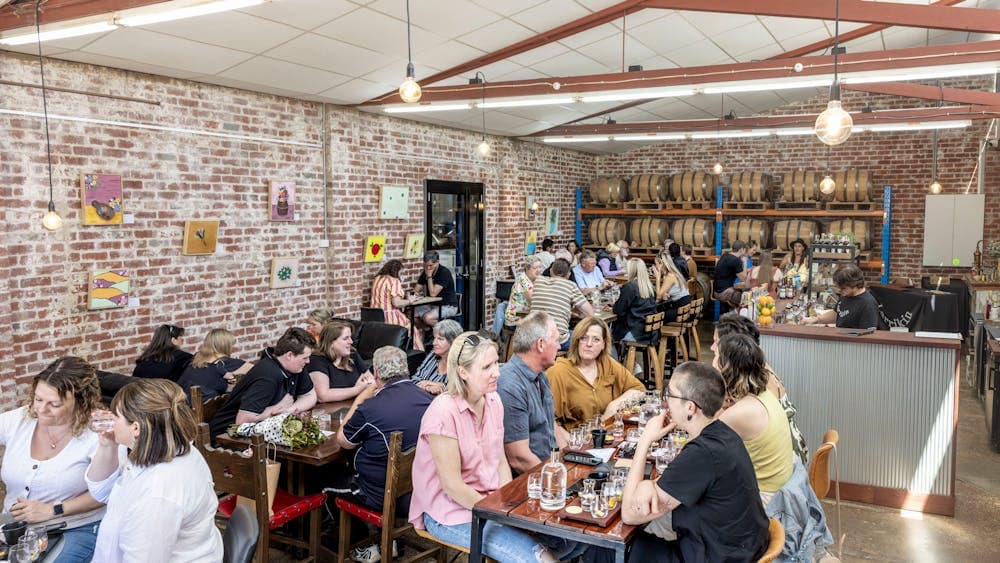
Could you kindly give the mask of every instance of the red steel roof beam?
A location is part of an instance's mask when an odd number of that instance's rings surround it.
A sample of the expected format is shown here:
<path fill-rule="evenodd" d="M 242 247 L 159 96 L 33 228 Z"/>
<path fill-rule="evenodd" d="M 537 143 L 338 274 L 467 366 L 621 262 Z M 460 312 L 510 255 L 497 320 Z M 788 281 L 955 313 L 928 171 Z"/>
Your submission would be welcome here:
<path fill-rule="evenodd" d="M 111 13 L 116 11 L 146 6 L 165 2 L 165 0 L 49 0 L 42 3 L 42 10 L 40 16 L 40 25 L 52 24 L 59 22 Z M 9 5 L 0 10 L 0 31 L 4 31 L 34 25 L 34 14 L 33 3 L 27 4 Z"/>

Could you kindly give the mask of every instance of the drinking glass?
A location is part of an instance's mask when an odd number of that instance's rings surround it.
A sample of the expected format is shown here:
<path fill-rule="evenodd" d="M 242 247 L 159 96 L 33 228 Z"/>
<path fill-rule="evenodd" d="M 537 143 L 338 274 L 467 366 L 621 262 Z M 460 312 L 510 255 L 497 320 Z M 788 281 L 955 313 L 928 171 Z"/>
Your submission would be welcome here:
<path fill-rule="evenodd" d="M 626 441 L 630 443 L 634 444 L 638 443 L 641 433 L 640 435 L 639 429 L 635 428 L 630 428 L 626 434 Z"/>
<path fill-rule="evenodd" d="M 605 496 L 604 491 L 607 486 L 605 483 L 605 487 L 602 487 L 600 494 L 596 494 L 593 502 L 590 507 L 590 512 L 593 518 L 603 518 L 607 515 L 609 510 L 608 497 Z"/>
<path fill-rule="evenodd" d="M 586 511 L 590 511 L 591 507 L 597 497 L 595 489 L 596 479 L 583 479 L 583 484 L 581 492 L 578 494 L 581 502 L 581 508 Z"/>
<path fill-rule="evenodd" d="M 673 455 L 671 455 L 672 450 L 672 446 L 668 441 L 667 444 L 660 448 L 657 452 L 655 460 L 656 471 L 661 474 L 665 471 L 673 459 Z"/>
<path fill-rule="evenodd" d="M 320 430 L 330 432 L 328 431 L 332 431 L 332 415 L 328 412 L 320 412 L 315 415 L 315 419 Z"/>
<path fill-rule="evenodd" d="M 115 422 L 115 415 L 111 411 L 105 410 L 95 410 L 91 412 L 89 426 L 92 431 L 99 434 L 112 430 Z"/>
<path fill-rule="evenodd" d="M 527 490 L 529 499 L 537 500 L 541 498 L 542 488 L 542 477 L 541 473 L 533 473 L 528 475 Z"/>
<path fill-rule="evenodd" d="M 601 499 L 605 504 L 608 510 L 613 510 L 617 505 L 620 497 L 617 487 L 613 481 L 609 479 L 602 488 L 601 493 Z"/>

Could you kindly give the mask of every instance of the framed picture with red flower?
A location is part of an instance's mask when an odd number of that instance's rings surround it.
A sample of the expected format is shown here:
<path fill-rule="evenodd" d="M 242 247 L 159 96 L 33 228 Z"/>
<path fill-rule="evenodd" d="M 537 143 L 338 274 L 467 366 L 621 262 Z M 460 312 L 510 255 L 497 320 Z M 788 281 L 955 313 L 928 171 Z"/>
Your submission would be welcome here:
<path fill-rule="evenodd" d="M 364 262 L 378 262 L 383 259 L 385 252 L 386 236 L 368 236 L 366 242 L 364 254 Z"/>

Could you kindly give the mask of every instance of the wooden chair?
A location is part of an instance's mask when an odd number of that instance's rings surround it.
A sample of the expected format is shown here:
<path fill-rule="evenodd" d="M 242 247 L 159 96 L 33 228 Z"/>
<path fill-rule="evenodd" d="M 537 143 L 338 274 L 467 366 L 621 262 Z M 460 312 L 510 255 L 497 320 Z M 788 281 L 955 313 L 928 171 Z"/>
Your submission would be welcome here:
<path fill-rule="evenodd" d="M 214 397 L 206 402 L 203 402 L 201 390 L 199 386 L 191 386 L 190 391 L 191 405 L 195 416 L 196 422 L 203 423 L 209 423 L 230 395 L 227 393 Z"/>
<path fill-rule="evenodd" d="M 415 533 L 420 537 L 435 543 L 447 549 L 450 549 L 460 553 L 463 553 L 467 555 L 470 553 L 470 549 L 462 546 L 445 542 L 436 538 L 424 529 L 414 529 Z M 497 561 L 483 554 L 483 561 L 487 563 L 495 563 Z"/>
<path fill-rule="evenodd" d="M 379 512 L 339 497 L 335 499 L 336 506 L 340 509 L 339 528 L 339 538 L 337 560 L 342 563 L 348 560 L 348 553 L 352 547 L 350 540 L 351 532 L 352 515 L 381 529 L 381 534 L 364 539 L 361 544 L 366 544 L 378 538 L 383 562 L 393 561 L 392 544 L 398 538 L 413 529 L 413 525 L 406 521 L 407 515 L 401 515 L 405 525 L 396 526 L 396 506 L 398 497 L 412 491 L 412 466 L 415 455 L 415 447 L 402 451 L 403 432 L 391 432 L 389 439 L 389 452 L 386 470 L 385 493 L 382 505 L 384 510 Z M 404 559 L 394 559 L 400 563 L 435 558 L 438 562 L 443 563 L 445 555 L 440 547 L 425 549 L 412 545 L 422 551 Z"/>
<path fill-rule="evenodd" d="M 627 351 L 624 364 L 629 373 L 634 373 L 636 358 L 636 351 L 641 349 L 643 360 L 643 380 L 648 384 L 652 372 L 655 388 L 661 391 L 663 384 L 663 365 L 659 360 L 659 349 L 653 343 L 656 338 L 662 339 L 662 332 L 664 313 L 660 311 L 646 316 L 642 342 L 628 341 L 621 342 L 621 346 Z"/>
<path fill-rule="evenodd" d="M 704 306 L 704 298 L 699 298 L 691 301 L 687 315 L 682 324 L 684 335 L 682 339 L 684 343 L 685 357 L 686 362 L 689 358 L 687 352 L 692 351 L 691 358 L 696 361 L 700 360 L 701 349 L 697 329 L 698 322 L 701 317 Z"/>
<path fill-rule="evenodd" d="M 501 330 L 500 341 L 500 362 L 506 363 L 513 354 L 514 330 L 506 326 Z"/>
<path fill-rule="evenodd" d="M 783 549 L 785 540 L 783 527 L 778 519 L 770 518 L 768 530 L 769 532 L 769 544 L 768 548 L 763 555 L 758 561 L 760 563 L 769 563 L 774 561 L 781 553 Z"/>
<path fill-rule="evenodd" d="M 684 328 L 683 324 L 688 317 L 690 309 L 690 304 L 678 307 L 677 314 L 677 319 L 673 322 L 664 324 L 661 328 L 660 341 L 658 353 L 658 363 L 661 367 L 661 371 L 665 373 L 669 370 L 671 372 L 678 364 L 678 356 L 683 355 L 686 359 L 687 353 L 683 338 L 684 334 Z M 669 350 L 670 358 L 666 357 Z"/>
<path fill-rule="evenodd" d="M 269 542 L 281 543 L 308 549 L 310 556 L 302 561 L 317 561 L 320 545 L 321 510 L 326 500 L 326 493 L 298 497 L 278 488 L 270 511 L 267 485 L 265 444 L 262 436 L 254 436 L 251 440 L 251 451 L 249 455 L 240 452 L 210 446 L 209 425 L 201 422 L 196 446 L 209 466 L 217 493 L 229 493 L 219 500 L 218 512 L 226 518 L 232 517 L 237 505 L 237 495 L 256 501 L 255 513 L 260 529 L 254 559 L 259 563 L 268 561 Z M 309 541 L 278 535 L 272 531 L 297 518 L 310 513 Z"/>
<path fill-rule="evenodd" d="M 821 500 L 827 496 L 831 487 L 831 483 L 829 467 L 829 462 L 832 452 L 834 460 L 835 482 L 835 494 L 837 513 L 837 537 L 838 557 L 841 556 L 842 549 L 841 524 L 841 519 L 839 477 L 839 461 L 836 456 L 839 439 L 839 433 L 834 429 L 829 429 L 824 435 L 822 444 L 815 452 L 809 468 L 808 474 L 810 485 L 817 497 Z"/>

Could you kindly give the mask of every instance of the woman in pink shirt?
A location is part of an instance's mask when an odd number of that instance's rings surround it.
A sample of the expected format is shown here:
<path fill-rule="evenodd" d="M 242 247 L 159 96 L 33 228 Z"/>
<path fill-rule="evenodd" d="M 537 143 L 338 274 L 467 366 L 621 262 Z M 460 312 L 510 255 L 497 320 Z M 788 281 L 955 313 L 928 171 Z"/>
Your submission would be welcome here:
<path fill-rule="evenodd" d="M 473 332 L 465 332 L 454 340 L 448 356 L 448 378 L 446 390 L 433 401 L 423 416 L 413 466 L 413 491 L 408 521 L 442 541 L 466 547 L 470 546 L 472 505 L 513 479 L 503 448 L 503 407 L 495 389 L 499 373 L 496 346 L 492 341 Z M 572 558 L 582 553 L 581 546 L 558 538 L 532 535 L 517 529 L 487 521 L 483 537 L 483 553 L 498 561 L 527 561 L 548 562 Z"/>

